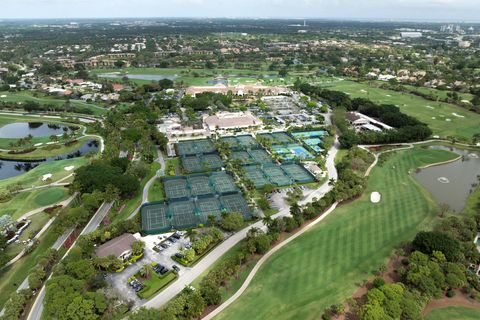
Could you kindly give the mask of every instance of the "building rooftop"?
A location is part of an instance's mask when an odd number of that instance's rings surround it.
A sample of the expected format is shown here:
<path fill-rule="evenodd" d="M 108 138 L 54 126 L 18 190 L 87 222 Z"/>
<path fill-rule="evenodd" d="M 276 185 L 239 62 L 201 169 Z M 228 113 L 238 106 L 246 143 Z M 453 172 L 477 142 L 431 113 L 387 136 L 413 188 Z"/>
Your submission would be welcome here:
<path fill-rule="evenodd" d="M 98 247 L 95 251 L 96 257 L 106 257 L 110 255 L 113 255 L 117 257 L 121 255 L 125 252 L 131 249 L 132 244 L 136 239 L 131 233 L 126 233 L 116 238 L 112 239 Z"/>

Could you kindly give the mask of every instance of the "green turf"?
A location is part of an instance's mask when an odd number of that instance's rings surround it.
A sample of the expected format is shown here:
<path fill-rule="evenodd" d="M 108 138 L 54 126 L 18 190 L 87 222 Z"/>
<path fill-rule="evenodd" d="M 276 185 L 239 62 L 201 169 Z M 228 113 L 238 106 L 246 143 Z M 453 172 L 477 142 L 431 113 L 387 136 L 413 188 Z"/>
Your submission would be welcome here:
<path fill-rule="evenodd" d="M 0 203 L 0 211 L 4 214 L 10 215 L 13 219 L 17 219 L 26 213 L 32 210 L 57 203 L 68 198 L 68 190 L 62 187 L 54 187 L 50 188 L 42 189 L 31 191 L 23 192 L 16 195 L 9 201 Z"/>
<path fill-rule="evenodd" d="M 405 240 L 412 238 L 417 231 L 430 223 L 435 216 L 437 206 L 427 192 L 416 183 L 409 173 L 417 167 L 432 163 L 452 159 L 457 156 L 447 151 L 417 149 L 401 151 L 391 156 L 384 165 L 373 170 L 365 194 L 359 199 L 349 204 L 340 206 L 327 219 L 287 245 L 272 256 L 261 268 L 248 288 L 236 302 L 215 319 L 318 319 L 325 309 L 335 303 L 341 302 L 353 295 L 359 283 L 368 278 L 384 263 L 395 247 Z M 372 204 L 369 199 L 372 191 L 379 191 L 382 195 L 382 201 L 378 204 Z"/>
<path fill-rule="evenodd" d="M 9 185 L 16 184 L 20 184 L 23 188 L 27 188 L 35 186 L 45 185 L 63 178 L 73 173 L 73 171 L 66 171 L 64 167 L 72 166 L 76 169 L 88 163 L 89 160 L 84 157 L 77 157 L 79 158 L 67 159 L 58 161 L 54 161 L 43 163 L 26 173 L 13 177 L 6 179 L 0 180 L 0 189 L 5 188 Z M 42 182 L 42 176 L 49 173 L 53 174 L 52 175 L 51 181 Z"/>
<path fill-rule="evenodd" d="M 66 100 L 61 98 L 57 98 L 52 96 L 48 96 L 44 94 L 38 93 L 36 97 L 29 91 L 12 92 L 4 91 L 5 92 L 0 92 L 0 96 L 6 95 L 6 98 L 0 98 L 0 102 L 7 102 L 20 103 L 28 101 L 33 101 L 38 103 L 42 105 L 50 105 L 61 106 L 65 104 Z M 105 114 L 108 110 L 107 109 L 91 103 L 87 103 L 83 101 L 77 100 L 70 100 L 70 103 L 73 108 L 85 108 L 91 111 L 96 116 Z"/>
<path fill-rule="evenodd" d="M 342 91 L 349 94 L 351 98 L 361 97 L 369 99 L 377 103 L 397 105 L 402 112 L 414 117 L 423 122 L 427 123 L 432 130 L 434 135 L 438 135 L 441 137 L 453 136 L 467 140 L 471 139 L 475 133 L 480 133 L 480 114 L 473 113 L 455 105 L 439 102 L 430 101 L 414 95 L 403 93 L 372 87 L 365 83 L 358 83 L 350 81 L 339 81 L 327 86 L 328 89 Z M 453 113 L 464 117 L 465 118 L 456 117 Z M 449 119 L 452 121 L 445 121 Z"/>
<path fill-rule="evenodd" d="M 163 185 L 160 179 L 155 179 L 155 180 L 151 186 L 148 193 L 148 201 L 151 202 L 158 201 L 162 201 L 165 199 Z"/>
<path fill-rule="evenodd" d="M 48 145 L 36 148 L 34 151 L 26 153 L 16 154 L 11 154 L 7 152 L 0 152 L 0 157 L 3 159 L 10 159 L 33 160 L 40 160 L 45 159 L 51 157 L 56 157 L 65 154 L 77 151 L 79 149 L 86 143 L 93 139 L 90 137 L 82 137 L 72 144 L 65 146 L 65 144 L 61 143 L 53 145 Z"/>
<path fill-rule="evenodd" d="M 476 320 L 480 319 L 480 310 L 471 308 L 459 307 L 449 307 L 445 308 L 441 308 L 433 310 L 426 316 L 426 320 Z"/>

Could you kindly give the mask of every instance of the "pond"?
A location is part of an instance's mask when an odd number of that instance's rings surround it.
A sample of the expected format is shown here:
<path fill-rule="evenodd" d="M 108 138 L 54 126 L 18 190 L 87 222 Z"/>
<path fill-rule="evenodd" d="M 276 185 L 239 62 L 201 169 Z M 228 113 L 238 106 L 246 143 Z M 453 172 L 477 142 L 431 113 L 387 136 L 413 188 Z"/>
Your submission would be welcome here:
<path fill-rule="evenodd" d="M 121 79 L 125 77 L 132 79 L 144 80 L 153 81 L 157 81 L 166 79 L 173 80 L 174 80 L 179 77 L 177 75 L 159 74 L 154 75 L 152 74 L 134 74 L 114 73 L 104 73 L 102 74 L 98 74 L 98 77 L 107 78 Z"/>
<path fill-rule="evenodd" d="M 98 152 L 98 141 L 94 140 L 90 140 L 85 143 L 82 147 L 75 151 L 67 153 L 54 157 L 47 158 L 43 160 L 30 161 L 18 160 L 0 160 L 0 180 L 20 175 L 31 170 L 32 169 L 43 163 L 48 162 L 79 157 L 84 155 L 88 153 L 94 153 Z"/>
<path fill-rule="evenodd" d="M 51 123 L 33 122 L 17 122 L 15 123 L 11 123 L 0 127 L 0 138 L 11 138 L 16 139 L 23 138 L 29 135 L 33 137 L 47 137 L 53 135 L 60 135 L 64 133 L 72 131 L 75 127 L 71 127 L 63 125 Z"/>
<path fill-rule="evenodd" d="M 456 212 L 461 212 L 464 207 L 469 195 L 480 184 L 480 151 L 472 151 L 442 146 L 432 146 L 431 148 L 451 151 L 463 156 L 459 160 L 445 164 L 431 167 L 419 170 L 414 175 L 415 179 L 430 192 L 437 203 L 441 205 L 448 205 L 450 209 Z"/>

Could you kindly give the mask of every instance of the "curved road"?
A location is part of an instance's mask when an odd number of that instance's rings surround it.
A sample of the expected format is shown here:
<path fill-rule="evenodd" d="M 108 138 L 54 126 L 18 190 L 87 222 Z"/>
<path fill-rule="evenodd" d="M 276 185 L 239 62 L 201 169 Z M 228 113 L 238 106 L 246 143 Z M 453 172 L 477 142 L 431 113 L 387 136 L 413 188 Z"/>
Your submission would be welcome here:
<path fill-rule="evenodd" d="M 142 305 L 148 308 L 160 308 L 182 291 L 185 287 L 189 285 L 199 276 L 218 260 L 222 255 L 243 239 L 245 238 L 249 230 L 253 228 L 265 229 L 266 227 L 261 220 L 236 233 L 224 241 L 203 258 L 194 266 L 190 268 L 185 268 L 182 272 L 178 280 L 174 282 L 164 290 L 150 300 Z M 329 179 L 337 180 L 337 172 L 335 166 L 335 159 L 339 145 L 337 139 L 328 153 L 326 160 L 326 165 Z M 299 204 L 304 205 L 310 202 L 315 198 L 320 198 L 333 188 L 327 181 L 318 188 L 308 194 Z M 275 218 L 290 215 L 290 207 L 286 206 L 271 218 Z"/>

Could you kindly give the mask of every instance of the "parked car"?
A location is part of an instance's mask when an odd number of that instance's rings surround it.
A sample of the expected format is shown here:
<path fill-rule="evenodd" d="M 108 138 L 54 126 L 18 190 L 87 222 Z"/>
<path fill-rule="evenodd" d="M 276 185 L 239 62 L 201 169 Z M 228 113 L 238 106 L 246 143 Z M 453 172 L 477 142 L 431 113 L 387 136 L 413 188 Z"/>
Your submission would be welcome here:
<path fill-rule="evenodd" d="M 180 269 L 177 265 L 173 265 L 172 268 L 177 272 L 181 271 L 180 270 Z"/>

